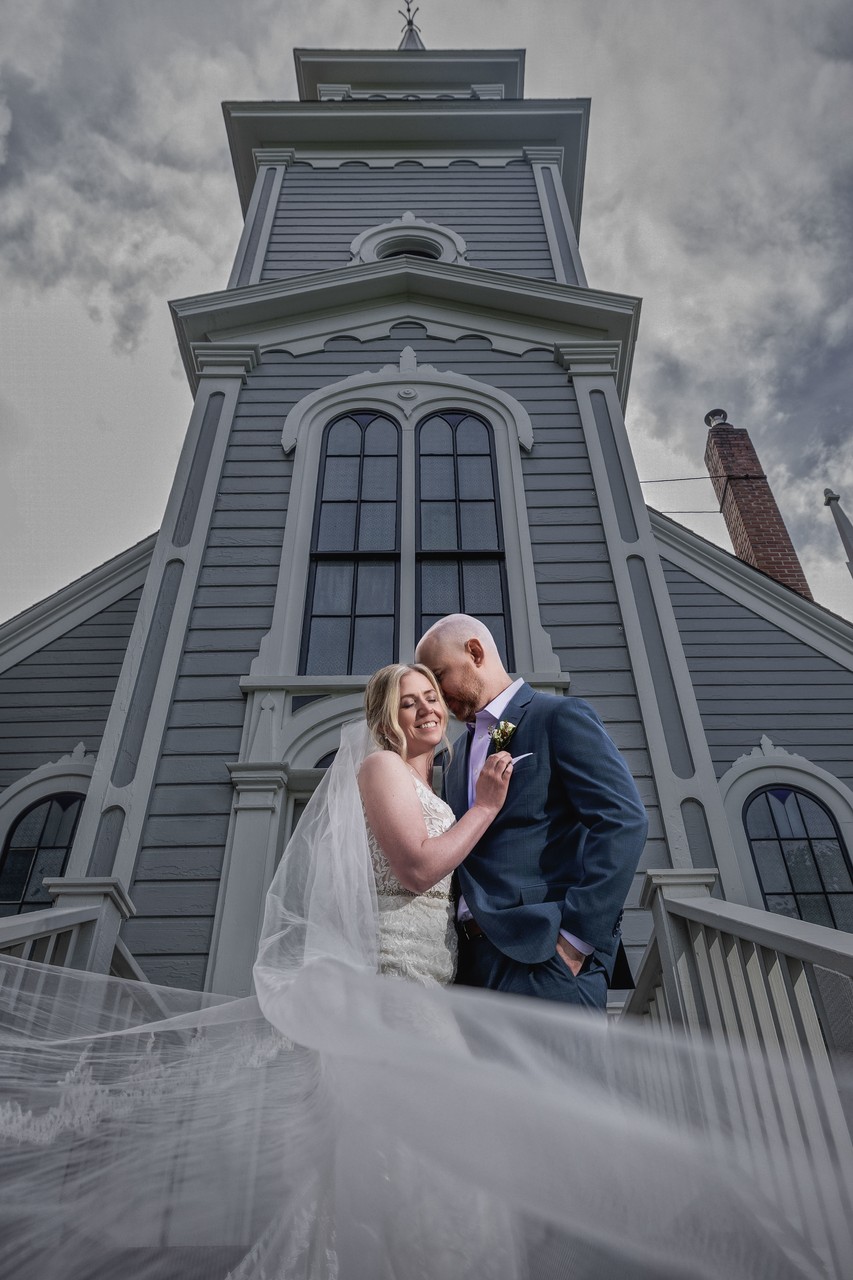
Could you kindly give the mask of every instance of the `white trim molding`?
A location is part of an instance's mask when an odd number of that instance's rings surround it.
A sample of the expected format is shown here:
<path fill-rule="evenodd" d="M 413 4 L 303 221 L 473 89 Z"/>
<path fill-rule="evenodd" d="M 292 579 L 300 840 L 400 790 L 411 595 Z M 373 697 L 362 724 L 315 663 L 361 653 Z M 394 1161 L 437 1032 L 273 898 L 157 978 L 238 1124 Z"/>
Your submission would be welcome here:
<path fill-rule="evenodd" d="M 334 415 L 357 407 L 387 414 L 399 422 L 403 430 L 403 489 L 414 493 L 414 433 L 416 424 L 431 412 L 452 407 L 485 415 L 493 427 L 504 530 L 505 560 L 517 667 L 541 673 L 559 672 L 559 663 L 546 632 L 541 627 L 519 451 L 533 447 L 533 428 L 527 409 L 506 392 L 468 377 L 419 364 L 412 347 L 404 347 L 398 364 L 353 376 L 311 393 L 296 404 L 285 419 L 282 442 L 285 452 L 296 451 L 275 608 L 271 628 L 251 669 L 252 678 L 261 681 L 296 674 L 302 626 L 313 520 L 304 515 L 313 510 L 323 428 Z M 400 658 L 415 651 L 413 574 L 402 573 L 400 609 Z M 413 565 L 415 555 L 414 504 L 404 501 L 401 537 L 401 563 Z"/>
<path fill-rule="evenodd" d="M 354 238 L 349 249 L 352 255 L 351 265 L 375 262 L 407 253 L 431 257 L 435 261 L 468 265 L 466 257 L 467 247 L 465 240 L 452 229 L 419 218 L 411 211 L 405 211 L 402 217 L 365 230 Z"/>
<path fill-rule="evenodd" d="M 45 763 L 10 785 L 0 796 L 0 852 L 4 847 L 10 831 L 19 818 L 31 807 L 52 796 L 65 792 L 77 793 L 84 796 L 88 793 L 96 756 L 86 754 L 85 746 L 81 741 L 71 753 L 53 762 Z"/>
<path fill-rule="evenodd" d="M 731 830 L 733 843 L 741 861 L 748 905 L 764 910 L 764 902 L 757 876 L 743 820 L 743 806 L 752 793 L 767 787 L 788 787 L 811 794 L 829 809 L 840 831 L 849 854 L 853 855 L 853 792 L 840 779 L 804 757 L 776 746 L 767 735 L 763 735 L 758 746 L 737 759 L 719 781 L 719 787 Z"/>

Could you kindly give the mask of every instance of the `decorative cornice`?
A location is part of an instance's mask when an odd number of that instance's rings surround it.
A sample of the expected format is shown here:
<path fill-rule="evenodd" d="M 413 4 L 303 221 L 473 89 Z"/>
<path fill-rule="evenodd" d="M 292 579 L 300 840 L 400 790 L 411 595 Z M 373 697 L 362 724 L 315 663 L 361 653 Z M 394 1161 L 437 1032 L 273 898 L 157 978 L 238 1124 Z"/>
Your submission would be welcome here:
<path fill-rule="evenodd" d="M 556 146 L 552 147 L 540 146 L 524 146 L 523 152 L 526 159 L 532 164 L 555 164 L 561 172 L 565 153 L 564 147 Z"/>
<path fill-rule="evenodd" d="M 253 151 L 256 171 L 263 165 L 272 165 L 287 168 L 295 162 L 296 158 L 295 148 L 267 147 L 257 148 Z"/>
<path fill-rule="evenodd" d="M 554 344 L 555 358 L 567 371 L 571 378 L 583 375 L 600 376 L 609 374 L 616 375 L 620 367 L 622 352 L 622 345 L 620 341 L 599 343 L 579 341 L 578 342 Z"/>
<path fill-rule="evenodd" d="M 210 375 L 218 378 L 231 377 L 239 377 L 244 384 L 248 374 L 256 367 L 260 360 L 260 353 L 257 346 L 232 345 L 227 343 L 201 342 L 193 343 L 191 347 L 195 371 L 201 376 Z"/>
<path fill-rule="evenodd" d="M 455 314 L 466 332 L 536 333 L 535 343 L 554 349 L 554 339 L 566 335 L 565 347 L 578 345 L 589 353 L 618 350 L 617 388 L 624 405 L 642 303 L 638 298 L 488 270 L 403 257 L 186 298 L 170 303 L 184 364 L 193 389 L 198 385 L 193 344 L 255 343 L 260 347 L 287 345 L 289 333 L 295 341 L 304 342 L 306 333 L 331 337 L 369 323 L 370 307 L 387 311 L 401 304 L 400 316 L 417 321 L 420 307 Z"/>
<path fill-rule="evenodd" d="M 143 584 L 149 566 L 157 534 L 153 535 L 109 560 L 99 567 L 14 617 L 0 627 L 0 672 L 8 669 Z"/>
<path fill-rule="evenodd" d="M 853 670 L 853 624 L 784 586 L 715 544 L 711 543 L 649 507 L 652 530 L 663 555 L 723 593 L 848 669 Z"/>

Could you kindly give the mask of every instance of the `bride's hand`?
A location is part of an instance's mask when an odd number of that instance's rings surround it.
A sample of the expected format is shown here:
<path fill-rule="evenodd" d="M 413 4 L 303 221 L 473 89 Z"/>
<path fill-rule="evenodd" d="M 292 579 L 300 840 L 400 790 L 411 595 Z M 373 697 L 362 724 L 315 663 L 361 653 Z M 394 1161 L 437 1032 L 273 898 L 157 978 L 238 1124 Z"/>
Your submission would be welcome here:
<path fill-rule="evenodd" d="M 500 751 L 488 757 L 480 773 L 475 790 L 475 804 L 491 812 L 493 816 L 499 812 L 505 800 L 513 768 L 512 756 L 506 751 Z"/>

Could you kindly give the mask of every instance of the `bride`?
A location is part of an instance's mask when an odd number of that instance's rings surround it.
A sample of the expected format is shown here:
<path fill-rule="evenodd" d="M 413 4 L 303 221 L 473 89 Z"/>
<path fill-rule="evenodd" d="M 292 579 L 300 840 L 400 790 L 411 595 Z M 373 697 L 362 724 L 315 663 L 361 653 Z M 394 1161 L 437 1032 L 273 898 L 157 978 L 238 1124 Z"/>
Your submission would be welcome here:
<path fill-rule="evenodd" d="M 585 1280 L 731 1276 L 737 1280 L 782 1280 L 838 1274 L 806 1244 L 800 1226 L 824 1207 L 808 1198 L 809 1179 L 826 1186 L 837 1172 L 788 1147 L 757 1109 L 778 1064 L 602 1019 L 546 1002 L 451 986 L 456 961 L 450 876 L 502 807 L 513 773 L 507 752 L 493 754 L 479 778 L 474 806 L 458 822 L 432 788 L 433 755 L 443 742 L 448 714 L 431 673 L 419 666 L 393 666 L 376 673 L 368 687 L 365 721 L 344 728 L 339 751 L 286 848 L 269 892 L 254 975 L 257 997 L 237 999 L 170 990 L 0 958 L 0 1275 L 26 1280 L 372 1280 Z M 793 1196 L 783 1170 L 805 1162 Z"/>

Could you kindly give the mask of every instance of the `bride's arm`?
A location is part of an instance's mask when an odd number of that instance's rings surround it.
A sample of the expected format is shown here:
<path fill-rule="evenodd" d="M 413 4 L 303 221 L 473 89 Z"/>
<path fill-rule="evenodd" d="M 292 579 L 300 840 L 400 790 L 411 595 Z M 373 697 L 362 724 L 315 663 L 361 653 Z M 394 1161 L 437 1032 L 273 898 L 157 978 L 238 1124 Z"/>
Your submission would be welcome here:
<path fill-rule="evenodd" d="M 437 837 L 428 837 L 421 804 L 408 766 L 394 752 L 382 751 L 368 756 L 362 765 L 358 779 L 367 819 L 387 860 L 400 883 L 411 892 L 421 893 L 430 888 L 461 863 L 484 833 L 503 805 L 512 772 L 512 761 L 508 752 L 498 752 L 488 758 L 478 780 L 474 804 L 448 831 Z"/>

